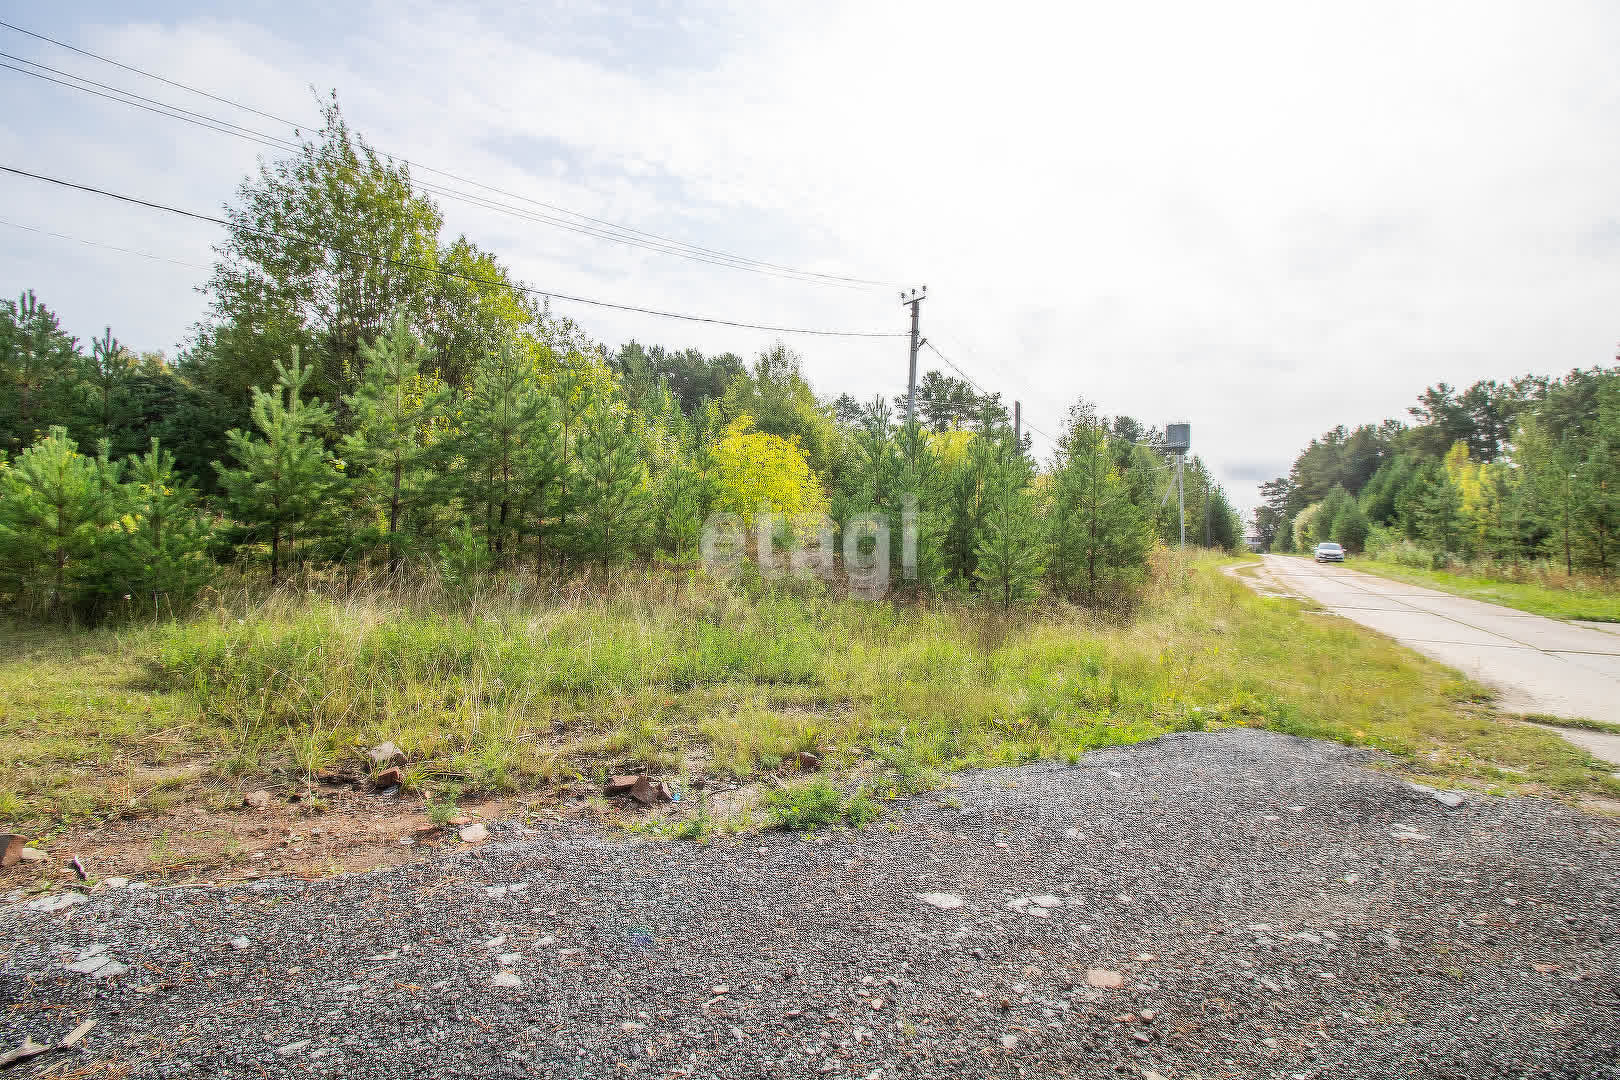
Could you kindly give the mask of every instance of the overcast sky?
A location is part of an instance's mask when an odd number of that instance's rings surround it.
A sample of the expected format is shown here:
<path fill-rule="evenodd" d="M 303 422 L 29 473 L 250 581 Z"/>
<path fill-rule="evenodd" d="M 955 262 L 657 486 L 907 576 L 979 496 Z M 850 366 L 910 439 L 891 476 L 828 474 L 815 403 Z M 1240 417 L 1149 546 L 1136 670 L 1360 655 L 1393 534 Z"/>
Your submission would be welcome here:
<path fill-rule="evenodd" d="M 367 5 L 241 4 L 230 18 L 190 4 L 0 5 L 5 20 L 314 127 L 314 89 L 336 90 L 351 124 L 382 150 L 612 221 L 781 264 L 929 287 L 922 329 L 979 383 L 1022 401 L 1032 425 L 1051 434 L 1077 396 L 1154 423 L 1190 420 L 1195 444 L 1244 508 L 1315 433 L 1401 414 L 1425 385 L 1612 363 L 1620 336 L 1620 10 L 1614 2 L 1126 3 L 754 3 Z M 198 318 L 215 229 L 0 174 L 0 293 L 32 288 L 84 339 L 108 325 L 131 347 L 175 351 Z M 465 232 L 538 288 L 749 321 L 836 328 L 905 330 L 894 287 L 854 290 L 787 281 L 634 250 L 453 202 L 444 204 L 448 233 Z M 263 148 L 1 69 L 0 162 L 216 214 Z M 819 393 L 889 394 L 905 386 L 906 342 L 791 339 Z M 597 338 L 755 354 L 773 336 L 558 304 Z M 286 129 L 1 29 L 2 51 L 286 136 Z M 162 262 L 15 228 L 16 224 L 149 253 Z"/>

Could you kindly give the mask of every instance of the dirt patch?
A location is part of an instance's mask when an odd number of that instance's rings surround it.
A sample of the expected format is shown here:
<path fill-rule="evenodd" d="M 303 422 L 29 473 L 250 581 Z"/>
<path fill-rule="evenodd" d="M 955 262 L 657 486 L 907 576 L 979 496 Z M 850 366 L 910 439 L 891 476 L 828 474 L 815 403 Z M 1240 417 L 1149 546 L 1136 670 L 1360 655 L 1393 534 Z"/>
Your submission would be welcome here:
<path fill-rule="evenodd" d="M 61 830 L 39 839 L 36 846 L 48 854 L 46 862 L 25 862 L 0 870 L 0 891 L 38 888 L 76 880 L 72 862 L 76 856 L 91 882 L 114 876 L 169 884 L 254 880 L 265 876 L 313 878 L 405 864 L 460 844 L 456 827 L 435 828 L 429 820 L 425 801 L 417 796 L 379 795 L 350 790 L 323 792 L 319 810 L 276 797 L 264 811 L 245 807 L 222 811 L 198 805 L 182 807 L 165 814 Z M 595 789 L 571 784 L 553 791 L 461 803 L 461 817 L 469 821 L 587 818 L 626 824 L 645 820 L 650 812 L 638 806 L 603 800 Z M 696 800 L 651 811 L 655 816 L 677 816 L 697 810 Z"/>

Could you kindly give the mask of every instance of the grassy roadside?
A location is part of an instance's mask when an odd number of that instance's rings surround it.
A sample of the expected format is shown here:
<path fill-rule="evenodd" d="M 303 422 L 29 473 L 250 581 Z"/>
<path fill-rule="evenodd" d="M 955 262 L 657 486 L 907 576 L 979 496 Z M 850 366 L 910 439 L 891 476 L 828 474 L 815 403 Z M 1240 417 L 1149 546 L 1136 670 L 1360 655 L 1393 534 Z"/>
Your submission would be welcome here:
<path fill-rule="evenodd" d="M 14 625 L 0 630 L 0 822 L 33 827 L 159 813 L 186 802 L 224 809 L 253 787 L 293 792 L 325 770 L 356 767 L 360 748 L 390 738 L 410 755 L 404 785 L 420 793 L 535 791 L 640 766 L 686 784 L 698 776 L 755 779 L 787 769 L 798 750 L 816 751 L 834 775 L 855 776 L 869 799 L 940 785 L 948 772 L 967 767 L 1064 758 L 1173 731 L 1240 724 L 1388 749 L 1428 775 L 1541 790 L 1617 794 L 1620 784 L 1555 735 L 1499 720 L 1482 704 L 1484 690 L 1383 638 L 1284 601 L 1260 597 L 1219 571 L 1229 559 L 1162 556 L 1141 610 L 1121 622 L 1065 607 L 1003 617 L 968 606 L 865 603 L 822 593 L 767 592 L 719 582 L 678 586 L 674 579 L 639 572 L 602 589 L 506 587 L 467 597 L 388 593 L 341 599 L 304 591 L 250 606 L 226 603 L 185 623 L 80 634 Z"/>
<path fill-rule="evenodd" d="M 1466 573 L 1417 569 L 1399 564 L 1354 557 L 1348 564 L 1353 568 L 1397 580 L 1430 587 L 1461 596 L 1502 605 L 1531 613 L 1560 619 L 1611 622 L 1620 622 L 1620 587 L 1602 588 L 1579 580 L 1557 586 L 1537 581 L 1513 581 Z"/>

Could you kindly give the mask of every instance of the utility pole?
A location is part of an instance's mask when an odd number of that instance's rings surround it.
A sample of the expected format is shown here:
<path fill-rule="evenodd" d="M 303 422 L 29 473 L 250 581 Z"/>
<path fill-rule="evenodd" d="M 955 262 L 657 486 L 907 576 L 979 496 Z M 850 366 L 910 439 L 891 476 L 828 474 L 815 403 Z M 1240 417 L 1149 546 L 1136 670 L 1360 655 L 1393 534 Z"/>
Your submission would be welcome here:
<path fill-rule="evenodd" d="M 1015 400 L 1014 407 L 1014 418 L 1015 442 L 1021 453 L 1023 447 L 1021 421 L 1021 401 Z"/>
<path fill-rule="evenodd" d="M 1177 454 L 1177 474 L 1178 512 L 1180 533 L 1179 548 L 1185 550 L 1185 532 L 1184 477 L 1184 468 L 1185 454 Z"/>
<path fill-rule="evenodd" d="M 927 288 L 924 284 L 920 293 L 914 288 L 909 295 L 902 291 L 900 297 L 902 305 L 909 305 L 911 318 L 910 335 L 910 355 L 907 404 L 907 421 L 908 425 L 915 421 L 915 397 L 917 378 L 917 360 L 920 347 L 924 342 L 919 336 L 919 307 L 922 300 L 926 298 Z"/>

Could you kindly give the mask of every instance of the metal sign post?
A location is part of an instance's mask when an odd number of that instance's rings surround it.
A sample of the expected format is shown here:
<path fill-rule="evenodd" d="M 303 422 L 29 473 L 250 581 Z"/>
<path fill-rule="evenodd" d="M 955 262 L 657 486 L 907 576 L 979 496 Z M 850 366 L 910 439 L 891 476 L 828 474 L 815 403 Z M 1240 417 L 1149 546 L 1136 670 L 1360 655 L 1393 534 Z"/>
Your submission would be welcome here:
<path fill-rule="evenodd" d="M 1185 549 L 1184 468 L 1186 455 L 1190 449 L 1190 423 L 1173 423 L 1166 426 L 1166 444 L 1168 449 L 1176 455 L 1176 472 L 1178 500 L 1179 534 L 1180 548 Z"/>

